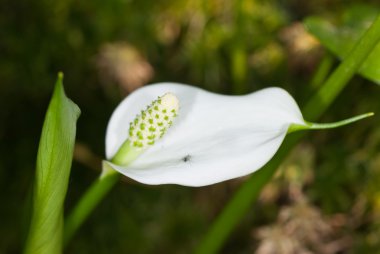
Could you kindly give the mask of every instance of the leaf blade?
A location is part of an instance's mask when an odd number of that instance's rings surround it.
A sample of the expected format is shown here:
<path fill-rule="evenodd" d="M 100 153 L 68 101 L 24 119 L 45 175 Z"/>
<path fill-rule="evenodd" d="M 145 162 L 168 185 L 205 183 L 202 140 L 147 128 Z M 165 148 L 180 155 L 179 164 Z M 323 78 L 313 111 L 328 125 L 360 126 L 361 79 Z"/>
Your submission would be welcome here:
<path fill-rule="evenodd" d="M 60 73 L 45 117 L 37 156 L 37 160 L 35 182 L 33 198 L 33 206 L 32 219 L 24 253 L 62 253 L 62 248 L 63 205 L 66 194 L 72 159 L 76 132 L 76 123 L 80 113 L 78 106 L 66 97 L 62 84 L 63 74 Z"/>
<path fill-rule="evenodd" d="M 364 33 L 375 19 L 379 10 L 378 8 L 372 6 L 362 5 L 353 5 L 346 9 L 343 14 L 342 21 L 337 25 L 330 22 L 321 17 L 315 16 L 307 17 L 303 22 L 308 31 L 316 37 L 324 47 L 337 56 L 341 60 L 345 59 L 349 54 L 358 40 Z M 380 63 L 380 44 L 379 42 L 373 51 L 363 63 L 359 70 L 357 72 L 364 77 L 379 85 L 380 83 L 380 70 L 378 67 Z"/>

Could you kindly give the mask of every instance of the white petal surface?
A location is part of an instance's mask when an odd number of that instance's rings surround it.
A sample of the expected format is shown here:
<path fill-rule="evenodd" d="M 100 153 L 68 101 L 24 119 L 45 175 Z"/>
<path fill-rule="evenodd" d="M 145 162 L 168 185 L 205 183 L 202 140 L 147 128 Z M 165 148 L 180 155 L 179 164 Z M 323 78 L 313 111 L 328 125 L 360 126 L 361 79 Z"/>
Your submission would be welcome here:
<path fill-rule="evenodd" d="M 140 88 L 126 98 L 118 107 L 113 114 L 108 126 L 106 138 L 106 153 L 108 160 L 116 153 L 119 147 L 128 137 L 129 124 L 139 112 L 159 96 L 169 92 L 173 93 L 179 98 L 180 104 L 179 114 L 174 123 L 162 139 L 157 142 L 127 167 L 112 165 L 115 170 L 137 181 L 148 184 L 178 184 L 188 186 L 201 186 L 208 185 L 249 174 L 260 168 L 270 160 L 278 149 L 284 138 L 290 123 L 304 124 L 301 112 L 292 97 L 284 90 L 280 88 L 269 88 L 244 96 L 229 96 L 214 94 L 201 89 L 185 85 L 170 83 L 161 83 Z"/>

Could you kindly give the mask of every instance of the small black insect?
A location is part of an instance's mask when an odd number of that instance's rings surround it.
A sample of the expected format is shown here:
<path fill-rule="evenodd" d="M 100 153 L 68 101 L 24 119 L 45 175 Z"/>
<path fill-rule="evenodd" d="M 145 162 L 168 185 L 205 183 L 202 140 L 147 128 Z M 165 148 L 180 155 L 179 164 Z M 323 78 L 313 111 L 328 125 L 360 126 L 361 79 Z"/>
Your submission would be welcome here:
<path fill-rule="evenodd" d="M 186 155 L 186 156 L 182 158 L 183 163 L 184 162 L 187 162 L 191 159 L 191 155 Z"/>

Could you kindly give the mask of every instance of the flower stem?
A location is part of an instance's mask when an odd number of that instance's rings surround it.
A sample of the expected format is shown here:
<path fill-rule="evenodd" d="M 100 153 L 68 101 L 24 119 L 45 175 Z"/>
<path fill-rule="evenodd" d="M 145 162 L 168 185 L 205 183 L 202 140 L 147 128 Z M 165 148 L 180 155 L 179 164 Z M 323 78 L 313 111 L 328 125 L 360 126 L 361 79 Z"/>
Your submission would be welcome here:
<path fill-rule="evenodd" d="M 78 203 L 74 208 L 67 218 L 65 223 L 64 230 L 64 247 L 68 243 L 74 234 L 78 229 L 84 222 L 89 215 L 118 181 L 120 178 L 120 174 L 116 171 L 105 161 L 103 164 L 103 171 L 99 178 L 95 181 L 81 198 Z M 142 150 L 134 149 L 130 144 L 129 140 L 126 140 L 121 146 L 116 154 L 111 161 L 118 165 L 127 165 L 138 157 Z"/>
<path fill-rule="evenodd" d="M 233 2 L 233 13 L 234 23 L 236 24 L 235 31 L 235 39 L 232 43 L 232 47 L 230 52 L 231 64 L 231 68 L 230 70 L 233 83 L 232 90 L 233 94 L 244 94 L 248 92 L 249 88 L 247 80 L 247 72 L 248 74 L 247 63 L 248 59 L 247 58 L 246 46 L 245 42 L 239 37 L 243 33 L 242 30 L 245 25 L 246 21 L 243 2 L 242 0 L 238 0 Z"/>
<path fill-rule="evenodd" d="M 116 184 L 120 178 L 120 174 L 116 172 L 112 173 L 109 173 L 103 177 L 99 177 L 90 187 L 82 197 L 81 199 L 67 218 L 65 223 L 64 230 L 64 247 L 69 242 L 74 234 L 93 210 L 112 188 Z"/>
<path fill-rule="evenodd" d="M 322 59 L 322 60 L 318 66 L 318 67 L 313 76 L 313 77 L 310 82 L 310 86 L 313 88 L 317 88 L 321 85 L 322 85 L 330 71 L 332 67 L 334 62 L 334 58 L 333 57 L 330 53 L 326 52 L 325 53 Z"/>
<path fill-rule="evenodd" d="M 278 167 L 290 151 L 299 141 L 302 137 L 304 133 L 295 133 L 288 136 L 283 144 L 272 160 L 261 169 L 257 171 L 241 186 L 213 224 L 203 240 L 198 247 L 195 252 L 199 254 L 211 254 L 219 251 L 231 232 L 238 223 L 247 213 L 259 195 L 261 190 L 272 177 Z M 358 69 L 380 40 L 380 17 L 379 15 L 371 26 L 356 44 L 352 51 L 347 57 L 330 76 L 317 93 L 313 96 L 304 109 L 304 115 L 313 121 L 320 117 L 334 101 Z"/>

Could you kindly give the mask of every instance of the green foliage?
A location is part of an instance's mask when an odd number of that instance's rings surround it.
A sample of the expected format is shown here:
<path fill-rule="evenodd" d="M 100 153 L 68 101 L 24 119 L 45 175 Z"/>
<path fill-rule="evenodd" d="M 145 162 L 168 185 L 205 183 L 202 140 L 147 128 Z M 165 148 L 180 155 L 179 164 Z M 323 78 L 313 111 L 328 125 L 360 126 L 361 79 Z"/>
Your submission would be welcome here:
<path fill-rule="evenodd" d="M 55 254 L 62 253 L 63 207 L 66 194 L 72 161 L 76 130 L 76 122 L 80 112 L 79 108 L 70 100 L 65 95 L 62 82 L 63 74 L 60 72 L 46 116 L 41 136 L 37 159 L 35 182 L 34 187 L 32 217 L 28 238 L 26 244 L 25 253 L 30 254 Z"/>
<path fill-rule="evenodd" d="M 304 22 L 305 25 L 310 32 L 320 40 L 321 44 L 341 59 L 345 59 L 349 54 L 355 44 L 374 20 L 379 11 L 376 7 L 364 5 L 355 5 L 346 9 L 342 16 L 342 17 L 336 25 L 321 17 L 308 17 Z M 380 44 L 378 44 L 374 50 L 362 65 L 359 71 L 360 74 L 378 84 L 380 84 L 380 70 L 378 67 L 380 64 Z"/>

